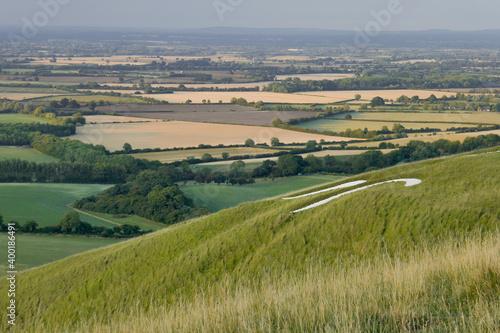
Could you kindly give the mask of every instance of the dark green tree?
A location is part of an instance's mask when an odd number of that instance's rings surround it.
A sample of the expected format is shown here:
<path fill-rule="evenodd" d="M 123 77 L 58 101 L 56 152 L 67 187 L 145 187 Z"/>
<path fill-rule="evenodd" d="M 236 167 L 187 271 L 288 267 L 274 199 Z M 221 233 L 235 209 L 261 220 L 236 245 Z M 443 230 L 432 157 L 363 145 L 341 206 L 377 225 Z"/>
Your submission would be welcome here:
<path fill-rule="evenodd" d="M 38 226 L 38 225 L 36 222 L 32 220 L 25 223 L 25 224 L 22 228 L 22 232 L 29 233 L 33 233 L 37 230 Z"/>
<path fill-rule="evenodd" d="M 74 233 L 80 222 L 81 222 L 80 217 L 78 212 L 74 211 L 67 211 L 63 216 L 58 225 L 61 229 L 61 232 L 66 233 Z"/>
<path fill-rule="evenodd" d="M 317 145 L 318 145 L 317 141 L 313 140 L 309 140 L 306 144 L 306 149 L 311 150 L 316 149 Z"/>
<path fill-rule="evenodd" d="M 253 140 L 249 138 L 249 139 L 246 140 L 244 144 L 246 145 L 244 146 L 251 147 L 255 146 L 255 144 L 254 140 Z"/>
<path fill-rule="evenodd" d="M 381 106 L 385 105 L 385 102 L 383 98 L 377 96 L 372 99 L 370 104 L 372 108 L 373 107 Z"/>
<path fill-rule="evenodd" d="M 132 144 L 126 143 L 123 145 L 123 149 L 125 153 L 130 153 L 133 149 L 131 145 Z"/>
<path fill-rule="evenodd" d="M 207 153 L 205 153 L 201 158 L 202 161 L 207 162 L 212 161 L 213 159 L 212 155 Z"/>

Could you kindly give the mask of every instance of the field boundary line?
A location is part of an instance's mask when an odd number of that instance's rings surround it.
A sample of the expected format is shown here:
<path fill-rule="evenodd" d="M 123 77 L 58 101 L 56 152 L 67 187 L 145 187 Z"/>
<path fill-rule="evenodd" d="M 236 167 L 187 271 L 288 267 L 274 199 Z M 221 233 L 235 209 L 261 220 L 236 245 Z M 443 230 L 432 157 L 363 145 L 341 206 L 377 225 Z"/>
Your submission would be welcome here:
<path fill-rule="evenodd" d="M 115 225 L 121 226 L 123 225 L 116 222 L 113 222 L 109 220 L 93 215 L 89 213 L 84 212 L 75 208 L 69 204 L 68 203 L 67 207 L 70 208 L 75 211 L 82 214 L 98 219 Z"/>

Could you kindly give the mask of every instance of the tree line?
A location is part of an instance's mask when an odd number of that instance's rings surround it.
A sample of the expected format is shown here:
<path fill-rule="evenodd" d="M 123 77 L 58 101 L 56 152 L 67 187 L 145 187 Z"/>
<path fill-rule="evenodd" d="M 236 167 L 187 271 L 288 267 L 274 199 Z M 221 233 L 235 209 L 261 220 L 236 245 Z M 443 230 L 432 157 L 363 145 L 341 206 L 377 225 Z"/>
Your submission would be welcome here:
<path fill-rule="evenodd" d="M 147 231 L 141 230 L 139 226 L 126 224 L 121 225 L 111 228 L 100 226 L 93 226 L 89 223 L 81 221 L 79 214 L 73 210 L 65 213 L 63 217 L 56 226 L 51 226 L 39 227 L 38 223 L 34 220 L 28 221 L 23 225 L 21 225 L 16 221 L 10 221 L 14 224 L 15 232 L 37 234 L 59 234 L 85 236 L 95 236 L 109 238 L 128 238 L 138 236 L 152 232 L 151 230 Z M 0 213 L 0 232 L 7 232 L 7 225 L 3 224 L 3 217 Z"/>
<path fill-rule="evenodd" d="M 290 78 L 277 82 L 273 82 L 263 87 L 263 91 L 277 92 L 282 93 L 292 93 L 302 91 L 313 91 L 360 90 L 376 90 L 399 89 L 433 89 L 456 88 L 474 88 L 482 85 L 486 78 L 477 76 L 465 75 L 434 75 L 430 74 L 425 76 L 416 78 L 406 77 L 374 77 L 366 76 L 351 78 L 347 78 L 336 80 L 307 80 L 303 81 L 298 78 Z M 487 78 L 490 84 L 500 85 L 500 78 Z"/>
<path fill-rule="evenodd" d="M 57 125 L 36 123 L 0 123 L 0 145 L 14 145 L 16 146 L 31 145 L 34 137 L 38 134 L 45 134 L 60 137 L 64 137 L 72 135 L 76 133 L 76 129 L 74 124 Z"/>
<path fill-rule="evenodd" d="M 239 185 L 255 183 L 255 178 L 277 178 L 305 174 L 324 172 L 351 175 L 386 167 L 390 167 L 402 162 L 410 162 L 470 151 L 477 149 L 492 147 L 500 145 L 500 136 L 492 134 L 466 138 L 463 143 L 443 139 L 433 142 L 412 141 L 406 146 L 385 154 L 377 150 L 369 151 L 357 156 L 353 156 L 347 159 L 341 159 L 328 155 L 323 158 L 309 155 L 305 158 L 299 155 L 286 154 L 279 157 L 277 161 L 266 160 L 259 166 L 250 171 L 245 171 L 245 164 L 242 160 L 232 163 L 228 172 L 214 171 L 209 168 L 203 168 L 186 174 L 188 179 L 201 183 L 209 183 Z M 380 149 L 395 148 L 392 143 L 381 142 Z"/>

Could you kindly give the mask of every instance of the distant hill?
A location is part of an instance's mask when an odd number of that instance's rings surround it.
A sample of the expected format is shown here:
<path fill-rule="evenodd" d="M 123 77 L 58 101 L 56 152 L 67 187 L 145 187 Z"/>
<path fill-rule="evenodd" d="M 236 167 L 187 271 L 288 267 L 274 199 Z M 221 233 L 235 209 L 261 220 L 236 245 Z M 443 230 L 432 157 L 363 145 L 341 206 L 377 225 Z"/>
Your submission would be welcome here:
<path fill-rule="evenodd" d="M 327 46 L 331 47 L 348 46 L 355 47 L 354 42 L 357 32 L 344 30 L 308 29 L 274 28 L 211 27 L 202 29 L 180 29 L 176 30 L 152 29 L 110 28 L 45 27 L 33 41 L 39 41 L 57 39 L 92 41 L 112 40 L 117 41 L 135 41 L 139 40 L 181 42 L 188 45 L 236 46 L 259 47 L 285 47 L 290 48 L 305 47 L 310 48 Z M 414 48 L 418 47 L 461 48 L 467 49 L 482 48 L 500 48 L 500 30 L 459 31 L 449 30 L 424 30 L 422 31 L 381 31 L 377 38 L 370 38 L 370 45 L 380 47 L 404 47 Z M 18 33 L 20 28 L 16 26 L 0 26 L 0 42 L 8 41 L 8 33 L 13 32 Z"/>
<path fill-rule="evenodd" d="M 309 191 L 315 191 L 358 180 L 367 182 L 348 189 L 333 190 L 293 200 L 274 199 L 245 204 L 205 217 L 185 222 L 137 239 L 71 257 L 18 275 L 17 301 L 19 314 L 18 332 L 80 331 L 85 332 L 203 331 L 380 331 L 498 331 L 500 291 L 499 235 L 500 217 L 500 154 L 498 149 L 493 153 L 469 154 L 402 165 L 361 175 Z M 415 178 L 423 182 L 408 188 L 401 182 L 379 185 L 343 196 L 326 204 L 295 214 L 290 212 L 352 189 L 399 178 Z M 4 279 L 0 284 L 0 293 L 5 294 L 7 285 Z M 1 301 L 2 309 L 7 307 L 4 296 Z"/>

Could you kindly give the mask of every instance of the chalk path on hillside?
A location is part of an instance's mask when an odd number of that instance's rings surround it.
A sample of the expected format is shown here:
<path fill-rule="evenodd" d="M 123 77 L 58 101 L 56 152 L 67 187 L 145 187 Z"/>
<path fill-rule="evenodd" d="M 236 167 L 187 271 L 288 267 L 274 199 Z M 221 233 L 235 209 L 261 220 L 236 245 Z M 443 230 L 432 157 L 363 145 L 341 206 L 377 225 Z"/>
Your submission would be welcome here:
<path fill-rule="evenodd" d="M 302 195 L 291 197 L 283 198 L 283 200 L 288 200 L 297 199 L 305 197 L 322 193 L 338 189 L 346 188 L 355 186 L 366 182 L 366 180 L 359 180 L 361 181 L 356 181 L 343 184 L 333 187 L 314 192 L 309 193 Z"/>
<path fill-rule="evenodd" d="M 294 211 L 291 213 L 296 213 L 308 210 L 313 208 L 318 207 L 343 196 L 349 194 L 367 189 L 376 186 L 389 183 L 400 182 L 406 182 L 405 187 L 409 187 L 417 185 L 423 182 L 419 179 L 413 178 L 409 178 L 407 179 L 399 179 L 391 180 L 369 185 L 355 189 L 351 190 L 345 192 L 326 199 Z M 285 200 L 305 197 L 323 192 L 334 189 L 334 188 L 324 190 L 320 191 L 311 193 L 304 195 L 291 198 L 284 198 Z M 338 188 L 344 188 L 354 186 L 360 183 L 367 182 L 365 181 L 359 181 L 355 182 L 343 184 L 344 186 Z"/>

